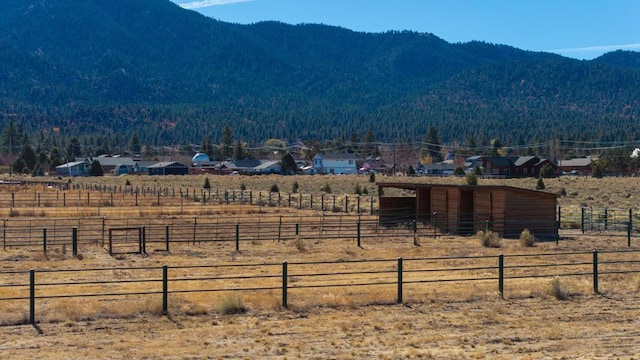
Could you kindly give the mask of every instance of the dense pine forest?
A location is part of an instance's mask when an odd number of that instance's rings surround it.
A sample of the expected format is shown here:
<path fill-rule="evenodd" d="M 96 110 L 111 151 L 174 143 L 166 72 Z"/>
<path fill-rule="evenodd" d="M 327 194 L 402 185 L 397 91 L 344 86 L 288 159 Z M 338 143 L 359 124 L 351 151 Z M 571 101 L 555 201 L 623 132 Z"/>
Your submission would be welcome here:
<path fill-rule="evenodd" d="M 439 142 L 453 147 L 482 148 L 496 142 L 516 150 L 548 153 L 549 149 L 564 147 L 576 153 L 591 151 L 581 142 L 630 146 L 640 137 L 640 52 L 617 51 L 586 62 L 547 53 L 529 52 L 508 46 L 476 42 L 450 44 L 433 34 L 410 32 L 362 33 L 336 27 L 310 24 L 294 25 L 272 22 L 243 25 L 224 23 L 181 8 L 167 0 L 5 0 L 0 3 L 0 116 L 2 154 L 16 154 L 26 142 L 47 155 L 56 150 L 63 159 L 74 149 L 84 155 L 130 151 L 133 138 L 146 149 L 222 142 L 224 127 L 231 128 L 234 139 L 250 147 L 260 147 L 269 139 L 277 139 L 287 144 L 316 144 L 316 148 L 335 147 L 373 141 L 389 143 L 423 143 L 430 128 L 436 128 Z"/>

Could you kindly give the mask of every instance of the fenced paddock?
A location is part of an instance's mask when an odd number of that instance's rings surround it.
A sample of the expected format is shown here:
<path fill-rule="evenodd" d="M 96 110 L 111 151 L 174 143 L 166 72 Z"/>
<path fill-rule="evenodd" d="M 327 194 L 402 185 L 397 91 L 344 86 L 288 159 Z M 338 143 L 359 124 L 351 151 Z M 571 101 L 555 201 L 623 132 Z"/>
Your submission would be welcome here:
<path fill-rule="evenodd" d="M 281 242 L 297 240 L 329 241 L 342 242 L 360 247 L 379 243 L 391 237 L 404 239 L 419 246 L 419 239 L 438 238 L 444 235 L 440 231 L 437 222 L 405 222 L 394 224 L 381 225 L 377 216 L 301 212 L 297 215 L 270 213 L 257 213 L 245 215 L 168 216 L 128 217 L 14 218 L 0 219 L 2 227 L 0 237 L 3 249 L 7 250 L 19 248 L 46 251 L 82 251 L 83 247 L 98 245 L 109 249 L 109 235 L 113 229 L 128 228 L 140 228 L 141 234 L 139 242 L 136 233 L 126 238 L 140 249 L 134 252 L 174 251 L 184 251 L 196 246 L 214 246 L 224 250 L 240 251 L 265 242 Z M 609 210 L 606 224 L 601 222 L 596 226 L 603 231 L 591 231 L 595 223 L 587 219 L 579 212 L 577 217 L 568 211 L 563 211 L 559 226 L 559 240 L 587 234 L 619 238 L 621 244 L 630 247 L 640 233 L 640 228 L 634 226 L 635 213 L 627 210 L 624 217 L 615 215 L 623 212 Z M 571 225 L 577 218 L 584 229 Z M 632 221 L 627 220 L 632 213 Z"/>
<path fill-rule="evenodd" d="M 372 215 L 377 213 L 378 203 L 377 197 L 343 194 L 311 193 L 289 193 L 227 189 L 210 189 L 128 186 L 106 186 L 59 183 L 44 183 L 37 185 L 26 183 L 11 183 L 0 186 L 0 216 L 9 217 L 35 216 L 40 217 L 104 216 L 177 215 L 201 215 L 213 213 L 218 206 L 234 205 L 238 206 L 284 208 L 295 210 L 309 210 L 314 211 Z"/>
<path fill-rule="evenodd" d="M 2 219 L 1 241 L 4 249 L 20 248 L 47 251 L 76 248 L 82 251 L 82 247 L 99 245 L 107 249 L 111 243 L 109 239 L 114 229 L 141 229 L 142 237 L 140 247 L 148 252 L 159 251 L 180 251 L 195 245 L 202 246 L 221 246 L 228 250 L 240 251 L 253 244 L 264 242 L 276 242 L 298 240 L 310 240 L 345 241 L 360 246 L 375 240 L 379 241 L 391 237 L 410 239 L 411 242 L 417 237 L 434 237 L 441 236 L 436 227 L 420 223 L 407 223 L 390 226 L 381 226 L 376 216 L 323 213 L 298 215 L 258 214 L 254 216 L 186 216 L 131 218 L 88 217 L 76 218 Z M 137 241 L 136 234 L 129 234 L 129 240 Z"/>
<path fill-rule="evenodd" d="M 551 279 L 562 278 L 567 287 L 567 295 L 587 293 L 609 293 L 639 290 L 638 275 L 640 271 L 640 250 L 521 254 L 491 256 L 429 257 L 388 259 L 303 262 L 223 264 L 187 266 L 121 267 L 49 270 L 0 271 L 0 303 L 2 307 L 1 323 L 8 324 L 47 322 L 73 317 L 86 318 L 127 316 L 129 311 L 154 314 L 189 313 L 207 313 L 226 297 L 232 295 L 244 298 L 248 306 L 263 307 L 347 306 L 380 303 L 386 304 L 419 302 L 441 298 L 461 299 L 479 297 L 519 298 L 538 295 Z"/>

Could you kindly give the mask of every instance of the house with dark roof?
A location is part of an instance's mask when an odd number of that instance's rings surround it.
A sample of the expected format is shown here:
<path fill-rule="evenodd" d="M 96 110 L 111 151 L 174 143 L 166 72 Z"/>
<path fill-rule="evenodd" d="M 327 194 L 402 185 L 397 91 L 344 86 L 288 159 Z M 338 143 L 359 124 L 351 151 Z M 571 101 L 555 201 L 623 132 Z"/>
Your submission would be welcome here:
<path fill-rule="evenodd" d="M 593 162 L 592 158 L 587 157 L 585 158 L 576 158 L 568 160 L 560 160 L 558 166 L 563 174 L 572 175 L 586 175 L 591 174 Z"/>
<path fill-rule="evenodd" d="M 151 165 L 147 167 L 149 175 L 187 175 L 189 172 L 189 167 L 181 163 L 174 161 L 166 161 L 164 162 L 159 162 L 155 164 Z"/>
<path fill-rule="evenodd" d="M 557 173 L 557 167 L 553 162 L 548 159 L 535 156 L 523 156 L 519 157 L 482 157 L 482 168 L 484 176 L 493 177 L 509 178 L 514 177 L 539 177 L 542 169 L 546 165 L 551 166 Z"/>
<path fill-rule="evenodd" d="M 379 160 L 365 160 L 359 167 L 359 172 L 364 174 L 372 172 L 380 174 L 390 174 L 393 168 L 389 166 L 383 161 Z"/>

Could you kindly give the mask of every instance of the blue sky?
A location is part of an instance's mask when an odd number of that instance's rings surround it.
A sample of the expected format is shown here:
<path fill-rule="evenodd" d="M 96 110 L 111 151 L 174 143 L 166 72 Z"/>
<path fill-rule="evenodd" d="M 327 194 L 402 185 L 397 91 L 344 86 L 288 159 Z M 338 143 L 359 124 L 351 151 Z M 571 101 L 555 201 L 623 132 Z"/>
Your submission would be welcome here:
<path fill-rule="evenodd" d="M 391 30 L 409 30 L 431 33 L 451 43 L 479 40 L 491 43 L 509 45 L 525 50 L 554 52 L 565 56 L 582 59 L 590 59 L 609 51 L 620 49 L 640 51 L 640 0 L 171 0 L 184 7 L 225 22 L 247 24 L 269 20 L 275 20 L 290 24 L 313 23 L 338 26 L 357 31 L 380 32 Z"/>

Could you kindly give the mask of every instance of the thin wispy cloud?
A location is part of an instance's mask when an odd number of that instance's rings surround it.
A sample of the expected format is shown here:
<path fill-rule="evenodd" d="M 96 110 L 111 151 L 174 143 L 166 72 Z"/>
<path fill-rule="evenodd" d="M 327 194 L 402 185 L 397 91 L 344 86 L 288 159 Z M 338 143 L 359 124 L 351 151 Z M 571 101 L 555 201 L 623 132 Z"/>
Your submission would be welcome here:
<path fill-rule="evenodd" d="M 254 1 L 255 0 L 199 0 L 201 1 L 196 1 L 180 4 L 181 7 L 185 9 L 197 9 L 215 6 L 225 5 L 239 3 Z"/>
<path fill-rule="evenodd" d="M 595 52 L 607 52 L 616 50 L 620 49 L 627 50 L 640 50 L 640 43 L 636 43 L 634 44 L 615 45 L 595 46 L 589 47 L 569 48 L 561 49 L 549 50 L 549 52 L 558 53 L 572 53 Z"/>

